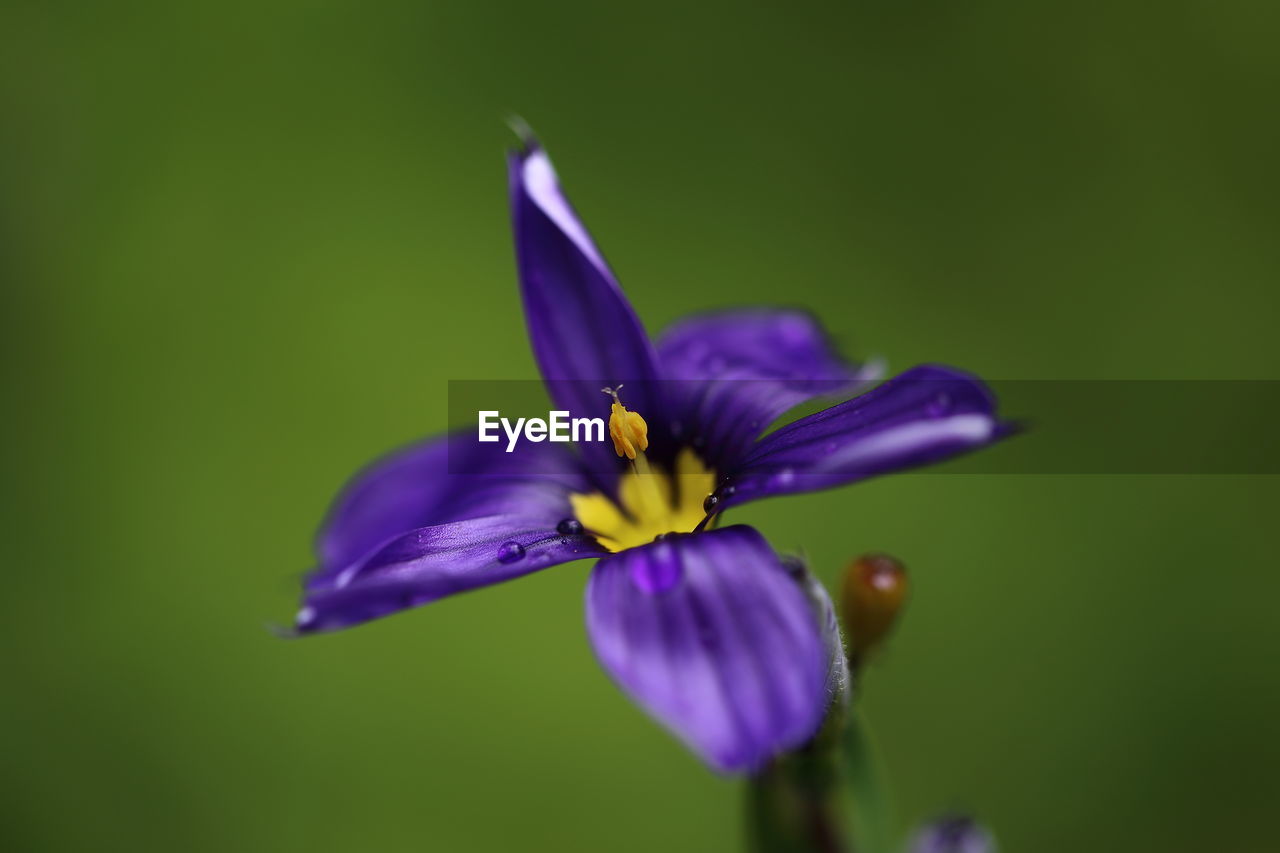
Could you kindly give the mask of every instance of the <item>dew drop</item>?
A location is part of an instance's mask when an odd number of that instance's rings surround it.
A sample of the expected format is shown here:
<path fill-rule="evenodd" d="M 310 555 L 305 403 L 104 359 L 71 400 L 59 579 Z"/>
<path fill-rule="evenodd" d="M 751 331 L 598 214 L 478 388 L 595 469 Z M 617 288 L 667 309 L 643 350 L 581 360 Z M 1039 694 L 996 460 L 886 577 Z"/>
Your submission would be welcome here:
<path fill-rule="evenodd" d="M 525 556 L 525 548 L 517 542 L 513 541 L 507 541 L 501 545 L 498 551 L 497 558 L 498 562 L 505 564 L 509 564 L 517 561 L 521 559 Z"/>
<path fill-rule="evenodd" d="M 571 518 L 565 518 L 558 523 L 556 529 L 558 533 L 564 536 L 579 535 L 583 533 L 584 527 L 577 519 Z"/>
<path fill-rule="evenodd" d="M 925 411 L 928 416 L 934 418 L 939 418 L 948 414 L 951 409 L 951 400 L 950 395 L 945 392 L 940 392 L 926 406 Z"/>
<path fill-rule="evenodd" d="M 706 496 L 703 505 L 704 512 L 711 513 L 717 507 L 720 502 L 720 498 L 713 494 Z"/>

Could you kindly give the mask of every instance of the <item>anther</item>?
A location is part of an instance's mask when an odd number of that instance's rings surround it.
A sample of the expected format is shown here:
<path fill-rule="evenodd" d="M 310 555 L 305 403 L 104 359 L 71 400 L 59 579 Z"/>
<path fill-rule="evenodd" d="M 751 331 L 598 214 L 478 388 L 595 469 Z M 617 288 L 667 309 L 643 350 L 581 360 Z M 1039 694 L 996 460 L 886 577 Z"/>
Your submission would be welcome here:
<path fill-rule="evenodd" d="M 618 393 L 623 386 L 620 384 L 614 387 L 607 387 L 600 390 L 613 398 L 609 423 L 609 432 L 618 456 L 624 456 L 633 461 L 637 459 L 637 455 L 647 449 L 649 442 L 647 436 L 647 424 L 638 412 L 628 411 L 622 403 Z"/>

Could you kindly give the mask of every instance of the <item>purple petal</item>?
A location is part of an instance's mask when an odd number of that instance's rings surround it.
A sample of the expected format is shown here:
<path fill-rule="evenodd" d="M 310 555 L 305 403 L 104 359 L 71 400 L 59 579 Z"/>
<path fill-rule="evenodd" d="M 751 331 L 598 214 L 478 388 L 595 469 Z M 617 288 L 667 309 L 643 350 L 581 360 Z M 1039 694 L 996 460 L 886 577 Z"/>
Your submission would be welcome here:
<path fill-rule="evenodd" d="M 627 385 L 624 397 L 629 409 L 639 412 L 653 424 L 661 415 L 656 363 L 651 342 L 602 256 L 559 187 L 557 176 L 546 153 L 534 143 L 525 153 L 512 154 L 509 160 L 510 190 L 518 269 L 531 345 L 542 374 L 558 407 L 577 417 L 607 416 L 609 400 L 599 392 L 603 386 Z M 583 446 L 593 468 L 610 471 L 618 464 L 611 447 L 606 443 Z"/>
<path fill-rule="evenodd" d="M 366 557 L 309 585 L 295 623 L 298 631 L 305 633 L 342 628 L 470 589 L 497 583 L 568 561 L 597 556 L 604 551 L 591 537 L 580 534 L 561 534 L 541 521 L 506 514 L 473 518 L 417 529 L 396 537 Z"/>
<path fill-rule="evenodd" d="M 851 392 L 865 381 L 878 377 L 879 367 L 860 367 L 840 357 L 817 320 L 805 311 L 761 308 L 734 310 L 686 318 L 669 327 L 658 340 L 658 357 L 666 378 L 673 418 L 680 426 L 680 438 L 693 444 L 718 471 L 730 468 L 769 424 L 788 410 L 816 396 Z"/>
<path fill-rule="evenodd" d="M 967 816 L 952 816 L 939 819 L 927 825 L 916 834 L 910 843 L 910 853 L 993 853 L 996 849 L 995 841 L 987 830 Z"/>
<path fill-rule="evenodd" d="M 410 530 L 471 517 L 517 513 L 554 528 L 558 521 L 571 515 L 567 492 L 589 490 L 588 482 L 572 456 L 560 445 L 523 443 L 512 453 L 503 453 L 497 445 L 479 444 L 470 433 L 433 438 L 386 456 L 355 476 L 338 495 L 316 539 L 320 566 L 311 579 L 313 583 L 330 577 L 389 540 Z"/>
<path fill-rule="evenodd" d="M 720 509 L 763 497 L 828 488 L 879 474 L 927 464 L 991 443 L 1012 430 L 996 418 L 996 399 L 979 379 L 948 367 L 921 366 L 907 372 L 865 394 L 795 422 L 766 436 L 736 468 L 730 471 L 717 494 Z"/>
<path fill-rule="evenodd" d="M 802 744 L 817 730 L 827 705 L 827 660 L 815 615 L 806 596 L 762 537 L 750 527 L 737 526 L 703 533 L 677 536 L 610 556 L 600 562 L 590 577 L 586 599 L 587 630 L 601 664 L 631 697 L 674 732 L 714 768 L 728 773 L 756 769 L 776 753 Z"/>

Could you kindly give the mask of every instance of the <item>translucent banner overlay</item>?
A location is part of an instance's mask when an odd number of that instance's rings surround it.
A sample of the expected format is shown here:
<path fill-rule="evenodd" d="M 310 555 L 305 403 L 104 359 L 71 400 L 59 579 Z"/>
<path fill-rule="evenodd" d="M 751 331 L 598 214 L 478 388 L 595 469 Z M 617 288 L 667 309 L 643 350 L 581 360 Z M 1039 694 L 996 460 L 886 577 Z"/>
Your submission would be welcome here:
<path fill-rule="evenodd" d="M 1017 426 L 1013 434 L 992 444 L 918 470 L 939 474 L 1280 475 L 1280 380 L 998 380 L 985 383 L 998 402 L 995 411 L 1001 424 Z M 575 454 L 579 469 L 608 475 L 622 463 L 613 452 L 607 429 L 612 399 L 598 390 L 612 384 L 606 381 L 561 384 L 555 399 L 589 401 L 575 409 L 555 404 L 545 384 L 537 380 L 456 380 L 448 382 L 448 416 L 453 437 L 449 450 L 449 471 L 454 474 L 561 473 L 561 450 Z M 706 459 L 741 457 L 745 451 L 707 445 L 708 440 L 742 412 L 734 401 L 774 399 L 781 403 L 839 389 L 812 383 L 723 379 L 710 383 L 656 382 L 623 384 L 620 399 L 630 408 L 633 400 L 644 400 L 646 408 L 634 407 L 647 420 L 657 462 L 686 446 Z M 800 418 L 859 395 L 846 393 L 812 399 L 757 427 L 764 436 Z M 937 399 L 940 410 L 923 418 L 948 416 L 949 383 L 921 382 L 895 392 L 908 400 Z M 553 421 L 560 421 L 560 434 L 572 435 L 574 419 L 579 419 L 578 436 L 590 442 L 552 442 Z M 479 442 L 481 413 L 486 413 L 495 441 Z M 914 423 L 910 405 L 888 417 L 901 419 L 899 426 Z M 585 422 L 594 419 L 605 426 L 603 442 L 595 440 L 600 430 Z M 547 423 L 546 436 L 540 439 L 538 421 Z M 578 392 L 587 387 L 594 393 L 562 393 L 571 386 Z M 853 442 L 850 438 L 839 450 L 844 453 Z"/>

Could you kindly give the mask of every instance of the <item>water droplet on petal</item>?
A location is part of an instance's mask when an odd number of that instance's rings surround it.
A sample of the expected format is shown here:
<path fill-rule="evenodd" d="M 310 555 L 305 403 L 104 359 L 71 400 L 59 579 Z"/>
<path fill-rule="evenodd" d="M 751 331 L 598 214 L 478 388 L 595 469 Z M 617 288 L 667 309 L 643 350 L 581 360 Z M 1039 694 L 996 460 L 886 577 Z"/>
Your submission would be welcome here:
<path fill-rule="evenodd" d="M 934 418 L 939 418 L 948 414 L 951 409 L 951 396 L 945 392 L 940 392 L 925 406 L 925 411 L 928 416 Z"/>
<path fill-rule="evenodd" d="M 525 556 L 525 548 L 517 542 L 513 541 L 507 541 L 501 545 L 498 551 L 497 558 L 498 562 L 505 564 L 509 564 L 517 561 L 521 559 Z"/>
<path fill-rule="evenodd" d="M 558 523 L 556 529 L 558 533 L 564 536 L 578 535 L 583 533 L 584 527 L 577 519 L 571 518 L 565 518 Z"/>
<path fill-rule="evenodd" d="M 703 504 L 704 513 L 712 513 L 721 501 L 714 493 L 706 497 Z"/>

